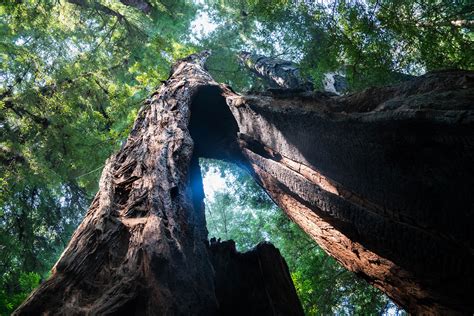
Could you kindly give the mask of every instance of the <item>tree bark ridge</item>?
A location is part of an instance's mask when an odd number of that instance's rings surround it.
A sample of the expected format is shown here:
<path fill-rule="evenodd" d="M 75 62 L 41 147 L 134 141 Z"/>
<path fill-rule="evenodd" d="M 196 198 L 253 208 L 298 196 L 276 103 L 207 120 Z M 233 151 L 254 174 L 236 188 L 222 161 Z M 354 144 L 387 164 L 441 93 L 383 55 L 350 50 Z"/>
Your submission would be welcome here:
<path fill-rule="evenodd" d="M 203 68 L 207 51 L 181 60 L 173 66 L 170 77 L 141 110 L 124 148 L 109 159 L 103 172 L 99 191 L 83 221 L 54 269 L 51 278 L 41 285 L 19 308 L 14 314 L 156 314 L 175 315 L 202 314 L 211 315 L 233 310 L 255 313 L 255 302 L 260 301 L 265 313 L 287 315 L 289 311 L 302 314 L 287 268 L 278 252 L 265 244 L 247 255 L 236 254 L 230 245 L 208 244 L 205 225 L 202 184 L 197 157 L 208 157 L 232 160 L 245 166 L 281 208 L 331 255 L 348 268 L 381 289 L 411 313 L 464 313 L 473 312 L 474 270 L 472 215 L 474 178 L 474 112 L 471 107 L 474 96 L 474 73 L 458 71 L 430 74 L 399 85 L 369 90 L 348 96 L 336 97 L 332 94 L 276 90 L 271 94 L 240 96 L 224 85 L 217 84 Z M 247 292 L 235 303 L 229 298 Z M 239 292 L 239 287 L 254 290 Z"/>
<path fill-rule="evenodd" d="M 217 258 L 215 247 L 209 248 L 205 223 L 202 181 L 193 139 L 189 129 L 193 101 L 197 100 L 199 92 L 207 87 L 218 86 L 202 67 L 209 53 L 203 52 L 184 59 L 174 65 L 170 78 L 148 101 L 140 111 L 127 141 L 117 154 L 108 159 L 103 171 L 98 192 L 83 221 L 74 234 L 69 244 L 53 269 L 51 277 L 46 281 L 15 311 L 15 315 L 41 314 L 46 315 L 209 315 L 222 314 L 224 308 L 251 311 L 255 309 L 256 297 L 260 298 L 267 314 L 286 315 L 285 309 L 293 309 L 296 315 L 302 315 L 302 310 L 287 269 L 271 269 L 269 262 L 283 260 L 279 252 L 264 245 L 257 247 L 256 254 L 264 253 L 268 259 L 261 272 L 261 262 L 253 262 L 254 255 L 232 254 L 225 264 L 213 266 L 211 258 Z M 222 302 L 220 293 L 216 293 L 216 285 L 224 283 L 222 270 L 227 265 L 241 266 L 238 271 L 242 275 L 253 275 L 259 278 L 269 274 L 286 287 L 275 289 L 272 295 L 262 295 L 267 292 L 268 280 L 257 284 L 244 280 L 226 286 L 229 288 L 247 287 L 250 291 L 241 294 L 242 301 Z M 280 306 L 276 302 L 292 296 L 289 306 Z"/>
<path fill-rule="evenodd" d="M 468 312 L 474 310 L 472 303 L 474 259 L 472 253 L 474 237 L 472 226 L 472 208 L 474 203 L 470 188 L 474 187 L 472 162 L 474 158 L 474 112 L 471 107 L 474 96 L 473 73 L 459 71 L 429 74 L 412 81 L 389 87 L 369 89 L 360 93 L 342 97 L 336 97 L 322 93 L 297 93 L 285 90 L 246 96 L 228 95 L 227 101 L 239 126 L 239 143 L 256 176 L 275 202 L 327 251 L 345 266 L 381 289 L 399 304 L 411 312 Z"/>

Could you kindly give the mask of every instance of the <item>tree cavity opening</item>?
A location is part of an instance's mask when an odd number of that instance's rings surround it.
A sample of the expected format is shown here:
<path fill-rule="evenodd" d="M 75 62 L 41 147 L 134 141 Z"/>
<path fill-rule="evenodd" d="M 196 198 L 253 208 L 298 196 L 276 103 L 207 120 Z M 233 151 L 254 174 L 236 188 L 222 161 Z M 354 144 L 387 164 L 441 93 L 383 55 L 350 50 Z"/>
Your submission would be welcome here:
<path fill-rule="evenodd" d="M 387 314 L 398 314 L 399 310 L 385 295 L 348 271 L 328 255 L 278 208 L 247 170 L 245 162 L 240 153 L 237 142 L 238 126 L 218 86 L 208 86 L 200 89 L 191 106 L 191 118 L 189 128 L 194 144 L 194 152 L 191 178 L 196 206 L 205 204 L 205 219 L 209 237 L 211 242 L 232 240 L 238 251 L 250 251 L 237 256 L 251 256 L 259 243 L 270 241 L 279 249 L 286 261 L 298 295 L 305 311 L 310 314 L 316 310 L 324 314 L 352 313 L 377 310 Z M 238 270 L 227 271 L 217 278 L 216 286 L 229 296 L 219 297 L 223 310 L 235 311 L 231 301 L 235 301 L 237 292 L 228 292 L 228 284 L 240 281 L 227 279 L 231 274 L 242 275 Z"/>

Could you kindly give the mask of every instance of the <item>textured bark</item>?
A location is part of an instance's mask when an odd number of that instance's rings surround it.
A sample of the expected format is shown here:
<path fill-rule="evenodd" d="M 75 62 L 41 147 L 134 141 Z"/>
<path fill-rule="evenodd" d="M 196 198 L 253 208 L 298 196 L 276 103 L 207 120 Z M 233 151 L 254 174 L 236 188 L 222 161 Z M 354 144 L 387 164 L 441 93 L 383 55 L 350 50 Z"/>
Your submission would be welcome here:
<path fill-rule="evenodd" d="M 250 52 L 241 52 L 238 56 L 241 63 L 256 75 L 264 80 L 269 87 L 270 88 L 279 88 L 290 89 L 307 90 L 312 87 L 311 83 L 303 79 L 300 73 L 298 66 L 292 62 L 276 58 L 272 58 L 261 55 L 249 53 Z"/>
<path fill-rule="evenodd" d="M 83 222 L 54 270 L 52 277 L 30 296 L 16 313 L 83 314 L 89 313 L 168 314 L 207 314 L 241 311 L 244 315 L 256 312 L 255 301 L 259 301 L 263 312 L 280 315 L 301 313 L 285 264 L 274 249 L 263 246 L 246 255 L 237 255 L 230 244 L 214 244 L 208 247 L 202 199 L 202 184 L 196 158 L 200 156 L 234 160 L 249 169 L 277 204 L 331 255 L 346 267 L 380 288 L 399 304 L 413 313 L 469 313 L 474 311 L 474 258 L 473 254 L 474 158 L 474 73 L 458 71 L 430 74 L 396 86 L 374 89 L 339 98 L 332 94 L 274 90 L 273 94 L 241 96 L 218 84 L 203 70 L 199 54 L 181 61 L 173 68 L 171 77 L 141 112 L 125 146 L 108 161 L 103 173 L 99 192 Z"/>
<path fill-rule="evenodd" d="M 153 7 L 148 1 L 144 0 L 120 0 L 121 3 L 127 6 L 130 6 L 135 8 L 141 11 L 146 14 L 150 13 L 152 11 Z"/>
<path fill-rule="evenodd" d="M 301 76 L 300 67 L 296 64 L 290 61 L 283 60 L 279 58 L 268 57 L 243 51 L 238 56 L 240 63 L 258 77 L 262 79 L 268 88 L 273 89 L 287 89 L 304 91 L 313 89 L 313 83 L 309 79 L 305 79 Z M 324 91 L 333 93 L 340 95 L 346 92 L 348 88 L 348 83 L 346 77 L 340 72 L 330 72 L 325 74 L 321 84 Z"/>
<path fill-rule="evenodd" d="M 264 81 L 266 88 L 273 89 L 287 89 L 304 91 L 305 90 L 313 90 L 313 83 L 307 78 L 302 77 L 300 70 L 300 66 L 293 62 L 274 57 L 268 57 L 261 55 L 243 51 L 237 55 L 240 63 L 251 72 Z M 345 73 L 345 69 L 334 72 L 328 72 L 323 74 L 323 78 L 320 83 L 321 87 L 324 91 L 333 93 L 340 95 L 347 93 L 349 86 Z M 397 72 L 391 72 L 392 79 L 398 82 L 410 80 L 417 77 Z"/>
<path fill-rule="evenodd" d="M 99 190 L 85 218 L 74 234 L 68 246 L 53 269 L 51 277 L 45 282 L 16 310 L 15 315 L 191 315 L 207 315 L 222 314 L 226 310 L 255 311 L 256 298 L 269 315 L 288 315 L 288 309 L 297 311 L 291 314 L 302 315 L 301 308 L 284 262 L 278 251 L 268 246 L 260 246 L 248 255 L 232 253 L 223 257 L 219 247 L 209 247 L 205 225 L 202 180 L 197 162 L 200 145 L 195 148 L 189 126 L 197 123 L 191 116 L 191 105 L 197 102 L 196 108 L 202 110 L 216 105 L 199 96 L 200 91 L 211 91 L 218 86 L 202 68 L 207 52 L 181 59 L 173 68 L 171 77 L 151 98 L 141 110 L 126 143 L 118 153 L 109 158 L 103 171 Z M 260 282 L 236 279 L 234 283 L 225 285 L 225 270 L 232 266 L 238 275 L 256 277 Z M 217 288 L 235 292 L 244 287 L 247 292 L 239 293 L 240 301 L 231 301 L 224 295 L 215 292 Z M 280 263 L 280 269 L 269 266 L 274 262 Z M 293 304 L 281 306 L 281 300 Z M 224 102 L 217 105 L 222 105 L 231 116 Z M 211 258 L 219 264 L 213 266 Z"/>
<path fill-rule="evenodd" d="M 243 152 L 260 182 L 277 204 L 330 254 L 344 265 L 387 293 L 393 300 L 411 312 L 466 313 L 474 311 L 474 259 L 473 255 L 474 233 L 472 222 L 474 199 L 471 191 L 474 186 L 473 151 L 474 137 L 474 73 L 458 71 L 432 74 L 395 86 L 370 90 L 344 97 L 334 97 L 321 93 L 297 94 L 278 90 L 276 95 L 230 96 L 226 99 L 239 125 L 239 139 Z"/>
<path fill-rule="evenodd" d="M 331 92 L 340 95 L 344 93 L 348 90 L 349 86 L 346 77 L 336 72 L 332 72 L 328 73 L 324 73 L 324 79 L 322 80 L 322 84 L 324 91 Z"/>

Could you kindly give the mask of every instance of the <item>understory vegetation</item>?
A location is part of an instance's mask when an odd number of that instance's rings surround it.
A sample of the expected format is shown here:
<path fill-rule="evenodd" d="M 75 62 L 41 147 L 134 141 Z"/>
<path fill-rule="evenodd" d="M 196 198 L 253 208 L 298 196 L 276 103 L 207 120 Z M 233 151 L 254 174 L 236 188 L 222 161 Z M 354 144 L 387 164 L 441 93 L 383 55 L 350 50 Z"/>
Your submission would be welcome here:
<path fill-rule="evenodd" d="M 98 188 L 98 180 L 106 158 L 122 145 L 144 100 L 167 78 L 173 61 L 207 48 L 213 51 L 206 66 L 217 82 L 227 83 L 239 92 L 263 88 L 263 82 L 247 73 L 239 64 L 235 54 L 243 50 L 294 61 L 314 83 L 316 89 L 321 89 L 325 72 L 341 72 L 348 78 L 349 92 L 399 81 L 411 76 L 447 68 L 474 69 L 474 9 L 470 0 L 400 1 L 320 1 L 256 0 L 210 1 L 158 0 L 139 1 L 79 0 L 5 0 L 0 3 L 0 315 L 9 315 L 48 274 L 84 215 Z M 301 301 L 307 314 L 374 314 L 396 312 L 397 308 L 385 296 L 345 270 L 329 257 L 284 216 L 244 172 L 219 162 L 203 162 L 204 173 L 218 173 L 225 176 L 226 190 L 216 190 L 207 202 L 207 219 L 210 236 L 235 240 L 240 250 L 246 250 L 263 240 L 269 240 L 279 248 L 287 261 Z M 149 6 L 132 6 L 141 1 Z"/>

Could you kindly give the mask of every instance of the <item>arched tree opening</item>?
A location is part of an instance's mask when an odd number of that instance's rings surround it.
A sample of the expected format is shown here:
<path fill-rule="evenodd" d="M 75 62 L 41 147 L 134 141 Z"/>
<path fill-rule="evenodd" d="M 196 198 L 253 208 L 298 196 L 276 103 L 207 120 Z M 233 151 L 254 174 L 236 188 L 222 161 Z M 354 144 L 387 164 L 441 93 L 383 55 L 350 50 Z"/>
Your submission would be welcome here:
<path fill-rule="evenodd" d="M 472 205 L 470 168 L 473 153 L 469 146 L 473 140 L 472 113 L 468 110 L 473 88 L 469 72 L 454 71 L 426 75 L 409 82 L 341 97 L 326 93 L 276 89 L 267 93 L 243 96 L 235 93 L 227 86 L 217 84 L 203 68 L 208 51 L 178 61 L 173 68 L 170 77 L 142 108 L 128 139 L 119 152 L 108 159 L 102 175 L 99 191 L 88 212 L 53 271 L 52 276 L 37 289 L 15 313 L 22 314 L 36 312 L 65 313 L 192 314 L 212 314 L 224 311 L 247 311 L 251 313 L 296 314 L 302 313 L 286 264 L 276 249 L 267 245 L 245 255 L 238 255 L 231 243 L 208 243 L 204 216 L 202 180 L 198 162 L 199 157 L 228 159 L 244 166 L 290 218 L 341 264 L 381 289 L 397 303 L 413 312 L 465 312 L 473 308 L 469 299 L 473 284 L 470 223 L 466 206 Z"/>
<path fill-rule="evenodd" d="M 101 0 L 29 1 L 7 0 L 1 2 L 0 87 L 0 314 L 10 314 L 41 284 L 17 313 L 83 314 L 218 313 L 223 305 L 221 293 L 232 293 L 232 289 L 219 286 L 204 221 L 198 160 L 202 155 L 232 161 L 247 169 L 285 213 L 340 263 L 386 293 L 411 313 L 474 313 L 472 291 L 473 131 L 472 122 L 474 53 L 472 1 L 357 0 L 353 1 L 211 0 Z M 191 58 L 177 63 L 169 77 L 171 65 L 185 56 L 206 49 L 213 49 L 206 66 L 214 81 Z M 235 254 L 230 244 L 213 243 L 216 250 Z M 239 297 L 238 308 L 250 308 L 251 297 Z M 191 119 L 204 126 L 190 130 Z M 87 213 L 86 217 L 70 244 L 70 238 Z M 308 269 L 303 279 L 310 280 L 314 271 Z M 262 295 L 262 282 L 252 285 Z M 67 248 L 51 275 L 50 269 Z M 233 236 L 226 219 L 226 236 Z M 287 276 L 283 264 L 277 275 Z M 143 109 L 133 129 L 133 124 L 142 105 Z M 242 267 L 254 260 L 250 254 Z M 104 170 L 100 190 L 97 181 Z"/>

